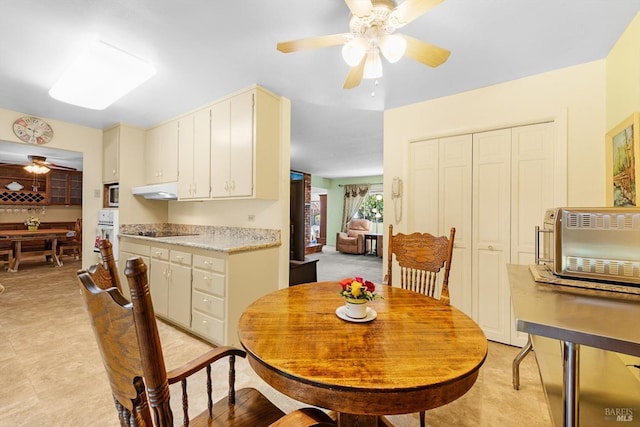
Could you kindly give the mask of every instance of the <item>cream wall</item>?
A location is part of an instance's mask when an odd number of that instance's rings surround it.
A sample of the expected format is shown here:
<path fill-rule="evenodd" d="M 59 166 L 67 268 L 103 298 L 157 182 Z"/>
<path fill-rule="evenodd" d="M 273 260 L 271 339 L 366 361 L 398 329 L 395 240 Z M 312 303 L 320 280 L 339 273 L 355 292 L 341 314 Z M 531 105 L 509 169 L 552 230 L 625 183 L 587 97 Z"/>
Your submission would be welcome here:
<path fill-rule="evenodd" d="M 22 208 L 27 209 L 29 206 L 14 206 L 10 207 L 4 206 L 0 207 L 0 223 L 10 223 L 23 222 L 26 217 L 30 215 L 35 215 L 43 222 L 72 222 L 82 217 L 82 207 L 74 205 L 72 206 L 49 206 L 45 207 L 45 213 L 41 214 L 41 208 L 37 208 L 36 213 L 23 213 Z M 21 212 L 15 212 L 15 209 L 19 209 Z"/>
<path fill-rule="evenodd" d="M 54 133 L 54 138 L 45 147 L 74 151 L 83 153 L 83 206 L 82 210 L 83 226 L 83 266 L 88 267 L 93 261 L 92 251 L 97 225 L 97 214 L 102 205 L 102 130 L 80 126 L 43 117 L 52 126 Z M 12 130 L 12 124 L 18 118 L 29 114 L 0 109 L 0 140 L 25 144 L 15 137 Z"/>
<path fill-rule="evenodd" d="M 640 12 L 634 19 L 614 46 L 607 57 L 606 62 L 606 130 L 611 129 L 636 111 L 640 111 Z"/>
<path fill-rule="evenodd" d="M 408 144 L 412 141 L 475 132 L 555 119 L 558 123 L 556 139 L 560 145 L 566 142 L 566 161 L 564 150 L 560 150 L 556 161 L 560 170 L 566 165 L 567 194 L 564 198 L 569 206 L 601 206 L 605 203 L 604 186 L 604 146 L 603 141 L 605 130 L 605 61 L 601 60 L 446 97 L 386 111 L 384 115 L 384 162 L 385 200 L 391 201 L 391 179 L 397 176 L 408 182 Z M 405 196 L 402 200 L 403 217 L 398 224 L 400 231 L 406 230 L 406 217 L 407 201 Z M 385 218 L 385 230 L 393 219 L 393 207 L 387 204 Z M 554 200 L 564 200 L 562 194 L 557 194 Z"/>

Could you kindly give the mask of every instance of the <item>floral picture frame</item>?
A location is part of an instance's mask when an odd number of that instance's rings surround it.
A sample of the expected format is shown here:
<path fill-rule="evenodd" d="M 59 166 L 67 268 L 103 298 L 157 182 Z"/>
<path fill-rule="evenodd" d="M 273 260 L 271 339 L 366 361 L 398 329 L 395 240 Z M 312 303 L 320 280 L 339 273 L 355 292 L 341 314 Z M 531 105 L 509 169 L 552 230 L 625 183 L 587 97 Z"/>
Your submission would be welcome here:
<path fill-rule="evenodd" d="M 608 132 L 606 136 L 605 156 L 606 168 L 606 205 L 614 207 L 630 207 L 639 206 L 638 184 L 640 180 L 640 112 L 635 112 Z"/>

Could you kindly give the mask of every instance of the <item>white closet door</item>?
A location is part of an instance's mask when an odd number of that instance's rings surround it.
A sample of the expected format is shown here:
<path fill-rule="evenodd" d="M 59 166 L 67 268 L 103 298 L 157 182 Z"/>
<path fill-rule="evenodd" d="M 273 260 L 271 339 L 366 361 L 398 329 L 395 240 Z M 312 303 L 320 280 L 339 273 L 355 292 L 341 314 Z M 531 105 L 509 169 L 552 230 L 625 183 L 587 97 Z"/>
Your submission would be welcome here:
<path fill-rule="evenodd" d="M 510 210 L 511 190 L 510 175 L 511 157 L 511 129 L 505 129 L 475 134 L 473 136 L 473 246 L 472 255 L 473 287 L 474 292 L 472 305 L 473 317 L 485 333 L 489 340 L 510 344 L 511 318 L 511 308 L 509 287 L 507 277 L 506 266 L 510 261 Z"/>
<path fill-rule="evenodd" d="M 438 233 L 438 224 L 439 176 L 439 145 L 438 140 L 428 140 L 410 144 L 410 168 L 411 172 L 409 194 L 409 224 L 411 228 L 407 232 L 428 232 L 434 234 Z"/>
<path fill-rule="evenodd" d="M 553 207 L 554 169 L 554 123 L 543 123 L 539 124 L 517 127 L 512 129 L 512 163 L 511 172 L 512 188 L 511 211 L 511 264 L 529 265 L 534 263 L 535 225 L 541 225 L 546 209 Z M 526 334 L 518 333 L 513 323 L 511 344 L 518 345 L 524 345 L 526 341 Z"/>
<path fill-rule="evenodd" d="M 472 313 L 472 288 L 471 269 L 472 247 L 471 243 L 472 233 L 471 207 L 472 201 L 472 134 L 439 139 L 439 221 L 438 234 L 448 236 L 452 227 L 456 227 L 455 243 L 449 280 L 451 304 L 471 317 Z"/>

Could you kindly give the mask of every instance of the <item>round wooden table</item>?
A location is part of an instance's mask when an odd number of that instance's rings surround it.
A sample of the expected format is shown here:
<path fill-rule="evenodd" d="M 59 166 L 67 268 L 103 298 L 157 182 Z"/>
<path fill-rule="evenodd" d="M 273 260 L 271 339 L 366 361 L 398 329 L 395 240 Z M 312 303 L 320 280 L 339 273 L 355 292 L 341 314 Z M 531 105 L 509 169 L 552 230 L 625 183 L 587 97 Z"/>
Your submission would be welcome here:
<path fill-rule="evenodd" d="M 339 412 L 339 425 L 377 425 L 378 416 L 411 413 L 438 407 L 459 398 L 471 388 L 487 355 L 487 341 L 483 332 L 473 320 L 455 308 L 420 294 L 395 287 L 378 285 L 376 291 L 385 298 L 368 303 L 378 316 L 370 322 L 356 323 L 343 320 L 336 315 L 336 309 L 344 304 L 344 300 L 338 293 L 340 289 L 338 282 L 321 282 L 290 287 L 268 294 L 253 302 L 240 317 L 238 338 L 248 353 L 249 362 L 258 375 L 277 390 L 299 401 Z"/>

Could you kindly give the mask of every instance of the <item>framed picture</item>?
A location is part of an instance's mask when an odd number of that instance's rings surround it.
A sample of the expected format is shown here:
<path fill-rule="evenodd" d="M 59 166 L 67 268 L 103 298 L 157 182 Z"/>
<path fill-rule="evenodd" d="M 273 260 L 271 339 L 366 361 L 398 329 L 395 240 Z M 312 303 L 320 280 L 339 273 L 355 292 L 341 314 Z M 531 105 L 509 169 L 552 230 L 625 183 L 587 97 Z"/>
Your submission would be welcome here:
<path fill-rule="evenodd" d="M 636 112 L 609 131 L 606 135 L 605 159 L 606 163 L 606 200 L 607 206 L 620 207 L 640 206 L 638 198 L 638 183 L 640 179 L 640 168 L 638 164 L 640 160 L 640 113 Z"/>

